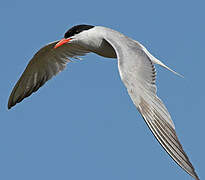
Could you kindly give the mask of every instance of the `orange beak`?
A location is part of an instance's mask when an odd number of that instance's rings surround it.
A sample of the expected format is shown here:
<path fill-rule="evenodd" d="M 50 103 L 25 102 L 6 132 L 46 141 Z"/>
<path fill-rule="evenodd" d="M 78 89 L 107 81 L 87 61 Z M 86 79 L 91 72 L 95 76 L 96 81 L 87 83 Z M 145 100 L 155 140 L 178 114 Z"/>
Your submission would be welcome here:
<path fill-rule="evenodd" d="M 70 38 L 66 39 L 64 38 L 58 42 L 54 47 L 55 48 L 57 48 L 61 46 L 66 43 L 68 43 L 71 39 Z"/>

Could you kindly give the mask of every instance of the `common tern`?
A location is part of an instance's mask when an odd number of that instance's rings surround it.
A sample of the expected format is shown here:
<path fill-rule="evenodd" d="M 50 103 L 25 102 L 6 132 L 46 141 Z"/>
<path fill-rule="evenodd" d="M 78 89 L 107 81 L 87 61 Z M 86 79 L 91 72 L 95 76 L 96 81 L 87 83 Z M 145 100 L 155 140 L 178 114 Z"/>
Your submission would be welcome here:
<path fill-rule="evenodd" d="M 120 77 L 127 89 L 128 93 L 136 107 L 144 119 L 146 123 L 160 144 L 173 159 L 180 166 L 190 175 L 197 180 L 199 179 L 188 157 L 184 151 L 177 137 L 174 124 L 168 111 L 164 104 L 156 94 L 157 89 L 155 84 L 156 76 L 156 72 L 154 64 L 160 65 L 176 74 L 178 74 L 168 67 L 159 60 L 150 54 L 144 46 L 138 42 L 112 29 L 100 26 L 84 25 L 77 25 L 68 30 L 65 34 L 62 40 L 53 42 L 40 49 L 33 57 L 27 66 L 25 70 L 13 89 L 8 102 L 8 107 L 9 109 L 36 91 L 47 81 L 65 68 L 67 63 L 71 62 L 70 58 L 77 58 L 86 54 L 92 52 L 104 57 L 118 59 L 118 66 Z"/>

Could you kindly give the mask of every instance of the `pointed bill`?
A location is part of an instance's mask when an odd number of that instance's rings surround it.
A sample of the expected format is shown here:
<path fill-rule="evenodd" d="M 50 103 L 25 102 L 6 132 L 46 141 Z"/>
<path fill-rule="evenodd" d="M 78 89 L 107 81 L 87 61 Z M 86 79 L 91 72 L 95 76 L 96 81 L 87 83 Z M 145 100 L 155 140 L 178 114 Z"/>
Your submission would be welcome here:
<path fill-rule="evenodd" d="M 54 47 L 55 48 L 57 48 L 63 45 L 64 44 L 68 43 L 71 39 L 70 38 L 66 39 L 64 38 L 60 40 Z"/>

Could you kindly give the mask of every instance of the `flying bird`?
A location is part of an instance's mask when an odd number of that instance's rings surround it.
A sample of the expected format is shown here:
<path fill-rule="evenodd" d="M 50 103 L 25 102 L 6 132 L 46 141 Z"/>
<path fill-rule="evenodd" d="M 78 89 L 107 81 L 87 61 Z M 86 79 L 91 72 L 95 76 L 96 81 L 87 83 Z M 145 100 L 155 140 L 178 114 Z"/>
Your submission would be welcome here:
<path fill-rule="evenodd" d="M 112 29 L 100 26 L 84 25 L 76 25 L 69 29 L 65 34 L 62 40 L 53 42 L 40 49 L 33 57 L 28 64 L 25 70 L 13 89 L 9 98 L 8 105 L 8 109 L 14 106 L 25 98 L 29 96 L 36 91 L 50 79 L 55 75 L 63 70 L 68 62 L 71 62 L 71 58 L 77 58 L 91 52 L 107 58 L 117 58 L 120 77 L 127 89 L 128 93 L 136 107 L 144 119 L 146 123 L 160 144 L 173 159 L 176 163 L 195 179 L 199 180 L 199 179 L 188 157 L 184 151 L 177 137 L 174 124 L 167 109 L 156 93 L 157 90 L 155 82 L 156 78 L 156 72 L 154 64 L 157 64 L 179 75 L 179 74 L 175 72 L 149 53 L 147 49 L 140 43 Z"/>

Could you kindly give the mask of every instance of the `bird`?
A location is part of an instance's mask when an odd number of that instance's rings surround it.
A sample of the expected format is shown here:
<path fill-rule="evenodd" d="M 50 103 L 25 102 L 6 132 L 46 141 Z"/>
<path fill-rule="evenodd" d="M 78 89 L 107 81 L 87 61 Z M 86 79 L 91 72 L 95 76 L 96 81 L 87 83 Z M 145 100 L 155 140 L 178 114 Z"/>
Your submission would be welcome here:
<path fill-rule="evenodd" d="M 80 24 L 81 25 L 76 25 L 67 30 L 62 39 L 50 43 L 39 50 L 33 57 L 28 64 L 26 68 L 14 87 L 10 95 L 8 102 L 8 110 L 36 91 L 55 75 L 65 69 L 67 63 L 71 62 L 73 58 L 79 59 L 80 56 L 84 56 L 88 53 L 95 53 L 103 57 L 110 58 L 116 58 L 118 63 L 118 68 L 121 79 L 124 84 L 131 99 L 144 120 L 151 131 L 160 144 L 175 162 L 190 175 L 196 180 L 200 180 L 194 168 L 180 143 L 176 133 L 174 124 L 168 111 L 161 99 L 157 96 L 156 77 L 156 73 L 155 64 L 159 65 L 180 76 L 182 76 L 174 71 L 152 55 L 140 42 L 136 41 L 121 33 L 108 27 Z"/>

